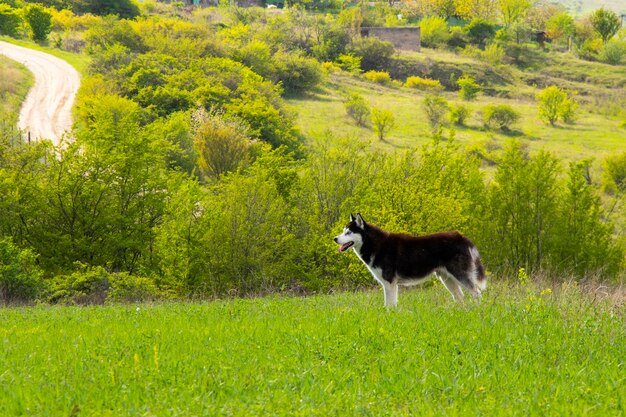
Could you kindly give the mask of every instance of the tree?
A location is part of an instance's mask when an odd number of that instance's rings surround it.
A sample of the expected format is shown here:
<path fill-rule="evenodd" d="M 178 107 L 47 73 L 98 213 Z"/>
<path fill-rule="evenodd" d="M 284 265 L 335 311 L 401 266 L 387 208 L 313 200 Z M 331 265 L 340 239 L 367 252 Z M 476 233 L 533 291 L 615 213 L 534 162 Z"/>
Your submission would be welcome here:
<path fill-rule="evenodd" d="M 547 36 L 551 39 L 555 40 L 559 40 L 563 38 L 568 38 L 574 34 L 575 30 L 574 20 L 571 15 L 567 12 L 561 12 L 550 17 L 546 23 L 546 28 Z"/>
<path fill-rule="evenodd" d="M 483 113 L 483 119 L 485 124 L 491 128 L 497 128 L 507 132 L 511 125 L 521 118 L 518 112 L 517 112 L 509 105 L 503 104 L 505 105 L 489 105 L 484 108 Z"/>
<path fill-rule="evenodd" d="M 446 121 L 446 116 L 450 109 L 448 101 L 444 98 L 436 95 L 429 95 L 424 98 L 423 107 L 425 112 L 432 132 L 437 133 Z"/>
<path fill-rule="evenodd" d="M 533 5 L 533 0 L 498 0 L 498 5 L 500 14 L 504 23 L 506 27 L 508 27 L 524 18 L 530 9 Z"/>
<path fill-rule="evenodd" d="M 370 115 L 370 110 L 364 98 L 360 94 L 356 93 L 351 93 L 349 100 L 345 104 L 345 108 L 348 115 L 350 117 L 360 126 L 365 126 Z"/>
<path fill-rule="evenodd" d="M 383 141 L 385 137 L 393 128 L 395 124 L 395 119 L 391 111 L 374 108 L 372 111 L 372 121 L 373 127 L 377 135 L 379 140 Z"/>
<path fill-rule="evenodd" d="M 565 91 L 556 86 L 549 86 L 540 92 L 537 96 L 537 100 L 539 104 L 539 113 L 541 118 L 554 126 L 559 119 L 560 119 L 567 123 L 572 123 L 574 120 L 577 104 L 570 99 Z"/>
<path fill-rule="evenodd" d="M 475 100 L 478 94 L 481 90 L 480 85 L 469 75 L 466 74 L 457 80 L 457 84 L 460 88 L 459 93 L 460 98 L 464 100 L 469 101 Z"/>
<path fill-rule="evenodd" d="M 605 43 L 617 33 L 621 26 L 620 18 L 612 11 L 600 8 L 591 15 L 591 22 L 595 31 L 600 35 L 604 43 Z"/>
<path fill-rule="evenodd" d="M 22 20 L 15 9 L 6 4 L 0 4 L 0 34 L 4 35 L 13 36 L 17 35 L 19 26 Z"/>
<path fill-rule="evenodd" d="M 41 6 L 37 4 L 33 4 L 26 7 L 25 17 L 26 21 L 31 29 L 33 41 L 45 41 L 52 29 L 52 15 Z"/>

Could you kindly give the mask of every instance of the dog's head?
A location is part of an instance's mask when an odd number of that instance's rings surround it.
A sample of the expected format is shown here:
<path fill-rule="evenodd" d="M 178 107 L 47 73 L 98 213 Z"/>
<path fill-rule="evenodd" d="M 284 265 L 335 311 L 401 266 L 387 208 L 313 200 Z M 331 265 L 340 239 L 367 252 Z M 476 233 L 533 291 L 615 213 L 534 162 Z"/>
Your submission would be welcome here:
<path fill-rule="evenodd" d="M 356 217 L 351 214 L 349 224 L 344 229 L 342 234 L 335 237 L 334 241 L 341 245 L 338 251 L 343 252 L 352 247 L 356 250 L 359 250 L 363 244 L 363 237 L 366 227 L 366 223 L 361 215 L 358 213 Z"/>

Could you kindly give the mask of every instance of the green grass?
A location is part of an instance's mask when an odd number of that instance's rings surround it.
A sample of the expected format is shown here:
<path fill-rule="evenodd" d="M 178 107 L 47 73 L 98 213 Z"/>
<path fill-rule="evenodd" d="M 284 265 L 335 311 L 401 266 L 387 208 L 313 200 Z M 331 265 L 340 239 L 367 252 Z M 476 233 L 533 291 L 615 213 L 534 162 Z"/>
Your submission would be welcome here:
<path fill-rule="evenodd" d="M 17 125 L 20 107 L 35 79 L 25 66 L 0 55 L 0 118 L 6 123 L 12 126 Z"/>
<path fill-rule="evenodd" d="M 297 298 L 273 298 L 217 301 L 203 304 L 169 304 L 90 307 L 53 307 L 0 309 L 0 415 L 56 416 L 254 415 L 300 416 L 405 415 L 582 415 L 615 416 L 626 413 L 626 331 L 622 293 L 608 297 L 584 294 L 577 286 L 567 286 L 551 294 L 493 284 L 480 304 L 455 305 L 440 284 L 401 293 L 398 310 L 384 310 L 380 291 Z"/>
<path fill-rule="evenodd" d="M 381 86 L 349 75 L 339 74 L 330 76 L 327 82 L 318 93 L 288 100 L 298 113 L 297 123 L 306 137 L 313 138 L 322 136 L 327 132 L 331 132 L 336 136 L 345 136 L 371 142 L 374 149 L 390 151 L 397 148 L 414 147 L 430 141 L 430 128 L 422 108 L 424 93 L 403 88 Z M 540 121 L 536 103 L 532 100 L 498 98 L 482 95 L 474 102 L 462 102 L 456 93 L 441 94 L 451 103 L 468 105 L 472 112 L 466 127 L 456 127 L 455 137 L 462 145 L 490 142 L 499 147 L 512 136 L 526 142 L 531 150 L 545 149 L 566 160 L 576 160 L 589 157 L 600 159 L 626 147 L 626 129 L 620 126 L 621 118 L 598 115 L 581 108 L 578 119 L 574 125 L 561 124 L 554 128 Z M 378 142 L 372 129 L 357 126 L 346 114 L 344 103 L 349 92 L 357 92 L 363 96 L 370 106 L 390 110 L 395 114 L 396 126 L 389 134 L 386 142 Z M 521 119 L 513 127 L 513 131 L 509 133 L 484 129 L 479 113 L 487 104 L 510 104 L 521 114 Z"/>

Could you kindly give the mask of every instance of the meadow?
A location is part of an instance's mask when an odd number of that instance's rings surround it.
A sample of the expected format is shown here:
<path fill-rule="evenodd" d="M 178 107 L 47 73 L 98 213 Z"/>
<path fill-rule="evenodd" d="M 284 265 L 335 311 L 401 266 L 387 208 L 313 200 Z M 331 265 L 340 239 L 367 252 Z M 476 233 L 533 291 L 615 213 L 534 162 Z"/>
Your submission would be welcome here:
<path fill-rule="evenodd" d="M 199 303 L 176 303 L 71 307 L 44 306 L 0 309 L 0 415 L 56 416 L 261 415 L 289 416 L 524 415 L 618 416 L 626 413 L 626 333 L 623 290 L 593 287 L 591 291 L 570 283 L 554 287 L 493 282 L 481 303 L 454 304 L 441 284 L 402 291 L 398 310 L 384 310 L 380 290 L 299 298 L 276 296 L 259 299 L 233 299 Z"/>

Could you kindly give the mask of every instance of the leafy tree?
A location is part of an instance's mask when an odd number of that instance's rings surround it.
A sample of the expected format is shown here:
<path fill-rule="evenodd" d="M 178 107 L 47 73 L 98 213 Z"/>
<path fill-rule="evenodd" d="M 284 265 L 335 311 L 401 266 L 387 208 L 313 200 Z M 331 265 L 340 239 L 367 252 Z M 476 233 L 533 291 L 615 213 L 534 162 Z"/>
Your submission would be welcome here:
<path fill-rule="evenodd" d="M 570 99 L 565 91 L 555 86 L 549 86 L 540 92 L 537 96 L 537 100 L 539 104 L 539 113 L 541 118 L 554 126 L 559 119 L 571 124 L 575 116 L 576 105 L 577 104 Z"/>
<path fill-rule="evenodd" d="M 520 114 L 509 105 L 488 105 L 483 110 L 483 120 L 486 126 L 493 128 L 497 128 L 506 131 L 510 130 L 510 126 L 519 120 Z"/>
<path fill-rule="evenodd" d="M 566 11 L 556 14 L 549 18 L 546 24 L 546 28 L 547 36 L 554 40 L 560 40 L 564 38 L 568 38 L 574 34 L 575 28 L 573 17 Z"/>
<path fill-rule="evenodd" d="M 614 36 L 621 27 L 621 23 L 619 18 L 615 12 L 601 8 L 591 14 L 591 22 L 595 31 L 600 35 L 604 43 Z"/>
<path fill-rule="evenodd" d="M 457 80 L 457 84 L 459 87 L 459 95 L 463 100 L 470 101 L 475 100 L 478 94 L 481 90 L 480 85 L 469 75 L 465 74 Z"/>
<path fill-rule="evenodd" d="M 395 124 L 395 118 L 392 112 L 387 110 L 383 110 L 376 108 L 372 108 L 372 124 L 375 131 L 379 140 L 382 141 L 384 140 L 386 135 L 394 128 Z"/>
<path fill-rule="evenodd" d="M 37 41 L 45 41 L 52 29 L 52 15 L 44 8 L 40 5 L 34 4 L 26 6 L 25 13 L 25 19 L 32 32 L 32 38 Z"/>
<path fill-rule="evenodd" d="M 456 105 L 452 105 L 450 108 L 450 118 L 453 123 L 459 126 L 465 125 L 466 119 L 470 116 L 470 111 L 469 107 L 461 104 Z"/>
<path fill-rule="evenodd" d="M 14 37 L 18 34 L 18 30 L 22 20 L 17 11 L 17 10 L 6 4 L 0 4 L 0 34 Z"/>
<path fill-rule="evenodd" d="M 486 43 L 494 37 L 496 32 L 495 25 L 483 19 L 479 18 L 473 18 L 464 28 L 470 40 L 470 42 L 482 48 L 486 45 Z"/>
<path fill-rule="evenodd" d="M 435 95 L 427 95 L 423 102 L 423 107 L 425 112 L 432 132 L 436 134 L 446 122 L 446 117 L 450 109 L 448 101 L 443 97 Z"/>
<path fill-rule="evenodd" d="M 524 18 L 532 6 L 533 6 L 534 0 L 498 0 L 498 6 L 500 14 L 505 25 L 507 28 L 513 24 L 518 22 Z"/>
<path fill-rule="evenodd" d="M 445 45 L 450 37 L 447 22 L 443 17 L 435 16 L 431 16 L 425 18 L 420 21 L 420 35 L 422 44 L 427 47 L 437 47 Z"/>
<path fill-rule="evenodd" d="M 393 45 L 389 42 L 381 40 L 375 37 L 362 37 L 354 40 L 348 48 L 348 50 L 352 55 L 361 59 L 361 69 L 364 71 L 376 70 L 377 71 L 384 71 L 388 69 L 392 58 L 395 52 Z"/>
<path fill-rule="evenodd" d="M 5 237 L 0 239 L 0 303 L 5 304 L 20 302 L 28 302 L 33 301 L 44 288 L 43 274 L 41 270 L 37 265 L 37 257 L 33 251 L 29 249 L 21 249 L 14 244 L 10 238 Z"/>
<path fill-rule="evenodd" d="M 370 115 L 370 110 L 364 98 L 360 94 L 356 93 L 352 93 L 348 100 L 345 104 L 345 108 L 348 115 L 350 117 L 360 126 L 364 126 L 366 125 Z"/>

